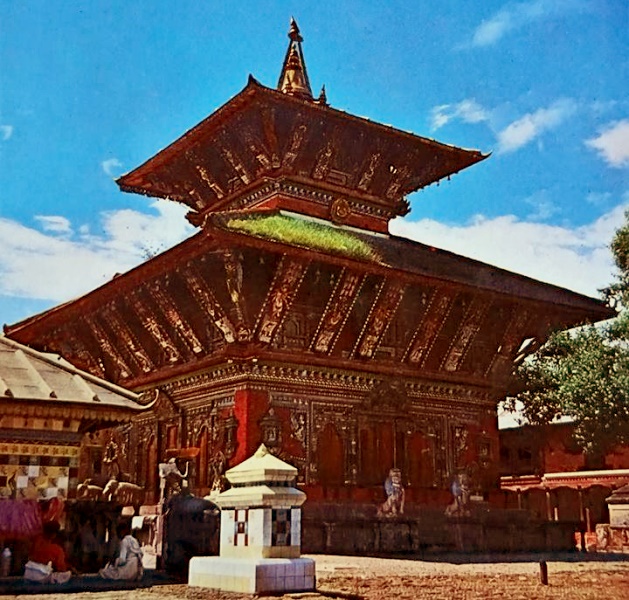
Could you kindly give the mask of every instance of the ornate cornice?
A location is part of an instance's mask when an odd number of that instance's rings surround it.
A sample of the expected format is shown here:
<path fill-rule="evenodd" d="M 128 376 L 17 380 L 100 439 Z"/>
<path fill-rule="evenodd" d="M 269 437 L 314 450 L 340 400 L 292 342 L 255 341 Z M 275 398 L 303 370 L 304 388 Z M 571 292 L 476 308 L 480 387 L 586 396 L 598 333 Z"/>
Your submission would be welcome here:
<path fill-rule="evenodd" d="M 210 370 L 178 379 L 159 386 L 179 402 L 198 404 L 209 401 L 207 391 L 209 387 L 221 386 L 221 392 L 217 391 L 217 395 L 225 395 L 225 388 L 243 386 L 245 383 L 247 388 L 272 389 L 277 393 L 308 389 L 314 394 L 323 393 L 327 396 L 336 396 L 340 398 L 360 398 L 371 392 L 376 386 L 388 379 L 356 372 L 333 369 L 319 369 L 294 365 L 265 364 L 256 362 L 240 362 L 220 366 Z M 496 404 L 496 395 L 491 389 L 468 385 L 403 378 L 404 387 L 409 398 L 442 405 L 446 407 L 455 403 L 485 408 Z"/>

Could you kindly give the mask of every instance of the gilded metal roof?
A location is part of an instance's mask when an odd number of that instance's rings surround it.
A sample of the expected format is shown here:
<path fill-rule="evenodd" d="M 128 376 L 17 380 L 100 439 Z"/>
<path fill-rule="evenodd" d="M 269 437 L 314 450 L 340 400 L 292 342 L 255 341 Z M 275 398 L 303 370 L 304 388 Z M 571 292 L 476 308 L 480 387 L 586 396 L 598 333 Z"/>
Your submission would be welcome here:
<path fill-rule="evenodd" d="M 138 401 L 138 395 L 78 369 L 57 354 L 39 352 L 0 335 L 0 399 L 9 399 L 13 401 L 45 401 L 55 404 L 78 403 L 96 407 L 123 409 L 142 409 Z"/>

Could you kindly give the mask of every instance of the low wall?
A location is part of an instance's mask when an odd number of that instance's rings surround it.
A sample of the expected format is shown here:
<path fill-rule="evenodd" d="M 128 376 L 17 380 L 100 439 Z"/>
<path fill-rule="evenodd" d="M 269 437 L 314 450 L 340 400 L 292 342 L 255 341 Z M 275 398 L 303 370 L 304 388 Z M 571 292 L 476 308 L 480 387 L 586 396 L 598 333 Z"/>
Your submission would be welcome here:
<path fill-rule="evenodd" d="M 574 550 L 575 523 L 533 520 L 526 511 L 512 510 L 476 510 L 468 517 L 446 517 L 441 509 L 419 509 L 400 517 L 379 517 L 371 506 L 317 505 L 315 509 L 305 510 L 302 517 L 302 553 L 311 553 L 387 555 L 399 553 L 448 552 L 541 552 Z"/>

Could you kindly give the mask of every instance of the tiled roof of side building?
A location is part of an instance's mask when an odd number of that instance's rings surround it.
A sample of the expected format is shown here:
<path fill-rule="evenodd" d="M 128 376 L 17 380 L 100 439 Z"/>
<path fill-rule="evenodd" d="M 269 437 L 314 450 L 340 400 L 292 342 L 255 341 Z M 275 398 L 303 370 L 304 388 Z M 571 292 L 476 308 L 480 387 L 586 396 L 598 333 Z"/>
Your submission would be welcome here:
<path fill-rule="evenodd" d="M 0 399 L 9 399 L 13 401 L 45 401 L 57 404 L 78 403 L 93 408 L 98 407 L 116 409 L 140 410 L 144 408 L 139 402 L 139 395 L 76 368 L 59 355 L 40 352 L 0 335 Z"/>

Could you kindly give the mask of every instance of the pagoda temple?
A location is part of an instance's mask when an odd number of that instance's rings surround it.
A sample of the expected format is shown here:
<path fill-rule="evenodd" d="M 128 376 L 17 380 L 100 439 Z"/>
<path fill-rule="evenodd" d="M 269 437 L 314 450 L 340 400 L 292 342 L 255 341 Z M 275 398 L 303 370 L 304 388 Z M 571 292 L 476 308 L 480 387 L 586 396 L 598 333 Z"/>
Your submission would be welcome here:
<path fill-rule="evenodd" d="M 157 465 L 166 455 L 198 448 L 191 488 L 205 494 L 223 472 L 251 455 L 260 444 L 295 466 L 310 498 L 378 499 L 390 468 L 399 468 L 410 502 L 443 499 L 455 474 L 466 470 L 482 493 L 498 487 L 497 402 L 505 396 L 514 363 L 540 346 L 552 331 L 607 318 L 615 313 L 600 301 L 388 233 L 389 220 L 409 212 L 408 195 L 487 158 L 483 153 L 450 146 L 329 107 L 324 88 L 318 98 L 313 94 L 304 59 L 301 33 L 293 20 L 277 88 L 265 87 L 251 76 L 243 90 L 177 140 L 118 181 L 121 190 L 166 199 L 189 206 L 188 220 L 199 230 L 187 240 L 78 299 L 6 328 L 7 336 L 38 349 L 57 352 L 85 370 L 139 393 L 153 406 L 133 419 L 133 427 L 110 433 L 128 448 L 126 471 L 157 498 Z"/>

